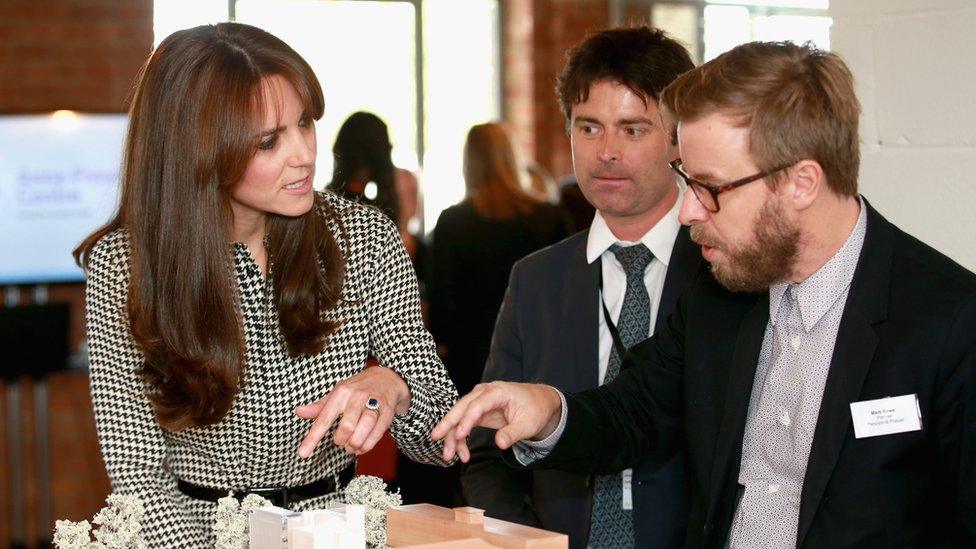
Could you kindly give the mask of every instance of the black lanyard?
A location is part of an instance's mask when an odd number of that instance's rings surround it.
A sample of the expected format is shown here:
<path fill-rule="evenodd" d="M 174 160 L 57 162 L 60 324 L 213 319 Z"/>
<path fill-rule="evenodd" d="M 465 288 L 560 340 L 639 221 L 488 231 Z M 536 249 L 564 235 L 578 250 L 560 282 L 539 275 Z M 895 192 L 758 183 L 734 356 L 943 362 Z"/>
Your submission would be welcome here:
<path fill-rule="evenodd" d="M 623 359 L 626 353 L 627 349 L 623 344 L 616 326 L 612 320 L 602 295 L 603 291 L 602 258 L 601 259 L 601 264 L 599 267 L 599 296 L 606 324 L 611 334 L 614 346 L 616 349 L 621 360 L 621 364 L 623 367 Z"/>

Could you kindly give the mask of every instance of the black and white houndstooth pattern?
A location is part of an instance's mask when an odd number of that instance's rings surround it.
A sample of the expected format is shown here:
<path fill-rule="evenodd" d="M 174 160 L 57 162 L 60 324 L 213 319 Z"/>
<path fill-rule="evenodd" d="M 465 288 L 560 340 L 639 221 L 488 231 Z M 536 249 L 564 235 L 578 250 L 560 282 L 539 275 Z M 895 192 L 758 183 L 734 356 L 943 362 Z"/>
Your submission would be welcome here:
<path fill-rule="evenodd" d="M 395 419 L 390 430 L 399 447 L 414 460 L 441 464 L 441 446 L 430 441 L 428 433 L 458 397 L 437 355 L 433 340 L 422 324 L 416 278 L 393 223 L 377 211 L 325 192 L 324 197 L 339 213 L 345 229 L 344 238 L 332 227 L 348 260 L 343 296 L 347 301 L 328 314 L 344 321 L 321 354 L 289 359 L 278 326 L 270 282 L 266 283 L 244 244 L 235 243 L 233 251 L 242 303 L 247 357 L 244 385 L 227 417 L 215 425 L 176 432 L 164 430 L 156 422 L 138 371 L 144 361 L 129 332 L 125 306 L 129 274 L 129 248 L 124 230 L 105 235 L 92 250 L 86 291 L 88 335 L 91 353 L 91 388 L 99 441 L 114 491 L 137 495 L 146 503 L 145 538 L 152 548 L 213 547 L 211 528 L 216 505 L 189 498 L 176 490 L 176 478 L 209 487 L 240 489 L 264 485 L 297 486 L 336 474 L 355 460 L 341 448 L 324 440 L 308 460 L 297 459 L 297 447 L 311 423 L 294 415 L 295 405 L 313 402 L 330 391 L 334 384 L 361 371 L 369 354 L 401 375 L 411 389 L 411 410 Z M 296 510 L 320 507 L 335 494 L 296 504 Z"/>

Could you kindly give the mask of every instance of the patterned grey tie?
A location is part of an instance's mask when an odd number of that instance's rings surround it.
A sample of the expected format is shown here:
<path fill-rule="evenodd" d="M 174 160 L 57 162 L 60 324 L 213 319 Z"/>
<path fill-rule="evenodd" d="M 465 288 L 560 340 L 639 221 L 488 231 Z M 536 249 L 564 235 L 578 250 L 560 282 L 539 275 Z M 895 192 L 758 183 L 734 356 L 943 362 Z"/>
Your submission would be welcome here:
<path fill-rule="evenodd" d="M 626 272 L 626 290 L 617 326 L 622 344 L 628 348 L 647 338 L 650 324 L 650 298 L 644 282 L 644 271 L 655 256 L 643 243 L 632 246 L 626 247 L 615 244 L 610 248 Z M 623 509 L 622 480 L 620 474 L 596 476 L 590 535 L 588 547 L 595 548 L 635 547 L 632 511 Z M 604 382 L 609 383 L 619 374 L 622 358 L 613 345 Z"/>

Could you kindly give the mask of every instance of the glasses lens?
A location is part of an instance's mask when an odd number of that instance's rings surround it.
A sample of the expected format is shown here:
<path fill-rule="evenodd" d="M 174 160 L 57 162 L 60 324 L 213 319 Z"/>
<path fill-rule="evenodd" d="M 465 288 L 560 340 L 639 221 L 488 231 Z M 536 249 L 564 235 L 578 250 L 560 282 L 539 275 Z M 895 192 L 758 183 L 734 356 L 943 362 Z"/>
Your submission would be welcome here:
<path fill-rule="evenodd" d="M 690 187 L 701 204 L 708 210 L 712 212 L 717 212 L 718 208 L 715 198 L 711 192 L 700 184 L 694 181 L 688 181 Z"/>

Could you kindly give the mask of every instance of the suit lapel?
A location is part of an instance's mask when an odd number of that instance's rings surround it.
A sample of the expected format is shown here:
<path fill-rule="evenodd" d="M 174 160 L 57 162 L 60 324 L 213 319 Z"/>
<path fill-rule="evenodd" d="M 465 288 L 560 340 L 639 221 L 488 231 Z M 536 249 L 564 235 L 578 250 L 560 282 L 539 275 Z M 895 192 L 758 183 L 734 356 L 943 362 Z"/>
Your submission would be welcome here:
<path fill-rule="evenodd" d="M 558 322 L 565 321 L 571 325 L 571 343 L 575 360 L 576 376 L 574 380 L 568 380 L 575 391 L 598 387 L 599 383 L 598 354 L 598 343 L 599 331 L 597 314 L 599 310 L 598 279 L 601 262 L 596 260 L 592 265 L 586 263 L 586 248 L 587 238 L 584 234 L 573 251 L 565 277 L 565 290 L 563 294 L 562 319 L 553 319 Z"/>
<path fill-rule="evenodd" d="M 873 326 L 886 318 L 893 250 L 894 228 L 868 205 L 867 231 L 840 324 L 806 470 L 801 500 L 796 546 L 801 547 L 812 523 L 830 477 L 851 427 L 850 403 L 858 400 L 879 340 Z"/>
<path fill-rule="evenodd" d="M 730 476 L 738 471 L 743 435 L 754 378 L 769 316 L 769 297 L 767 291 L 753 306 L 744 317 L 737 334 L 719 433 L 713 456 L 711 475 L 709 481 L 710 490 L 707 522 L 714 523 L 717 517 L 715 515 L 727 495 L 723 492 L 736 480 Z"/>
<path fill-rule="evenodd" d="M 694 275 L 698 270 L 702 259 L 699 246 L 690 239 L 688 226 L 682 226 L 677 235 L 669 262 L 655 323 L 655 332 L 663 325 L 674 310 L 679 297 L 689 286 Z"/>

